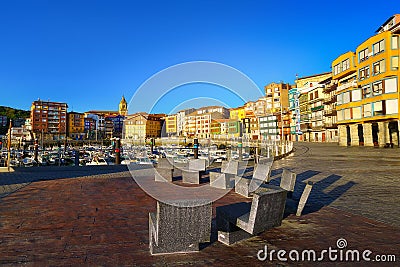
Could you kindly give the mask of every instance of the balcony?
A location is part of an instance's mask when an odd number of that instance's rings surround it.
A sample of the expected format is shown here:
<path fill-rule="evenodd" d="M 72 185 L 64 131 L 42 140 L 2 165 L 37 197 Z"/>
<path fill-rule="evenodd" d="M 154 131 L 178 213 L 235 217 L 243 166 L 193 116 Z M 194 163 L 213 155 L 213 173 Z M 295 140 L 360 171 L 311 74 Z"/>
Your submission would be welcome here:
<path fill-rule="evenodd" d="M 353 80 L 353 81 L 345 83 L 337 87 L 337 91 L 339 91 L 352 87 L 357 87 L 358 85 L 357 86 L 357 81 Z"/>
<path fill-rule="evenodd" d="M 332 96 L 324 99 L 323 103 L 325 104 L 329 104 L 334 103 L 337 101 L 337 96 L 335 95 Z"/>
<path fill-rule="evenodd" d="M 336 129 L 337 127 L 337 123 L 327 122 L 329 123 L 325 123 L 325 128 L 328 129 Z"/>
<path fill-rule="evenodd" d="M 324 93 L 328 93 L 333 91 L 336 90 L 338 86 L 337 83 L 333 83 L 335 84 L 326 85 L 324 89 L 323 90 Z"/>
<path fill-rule="evenodd" d="M 322 104 L 321 106 L 313 107 L 311 109 L 312 113 L 313 112 L 319 111 L 324 109 L 324 107 Z"/>
<path fill-rule="evenodd" d="M 312 117 L 311 120 L 313 122 L 322 120 L 322 116 L 314 116 L 316 117 Z"/>
<path fill-rule="evenodd" d="M 312 127 L 312 130 L 315 131 L 320 131 L 324 129 L 324 126 L 323 125 L 320 125 Z"/>
<path fill-rule="evenodd" d="M 331 109 L 327 110 L 324 110 L 324 116 L 328 117 L 329 116 L 336 116 L 337 112 L 335 109 Z"/>
<path fill-rule="evenodd" d="M 300 128 L 302 132 L 306 132 L 310 130 L 311 130 L 311 123 L 301 123 Z"/>

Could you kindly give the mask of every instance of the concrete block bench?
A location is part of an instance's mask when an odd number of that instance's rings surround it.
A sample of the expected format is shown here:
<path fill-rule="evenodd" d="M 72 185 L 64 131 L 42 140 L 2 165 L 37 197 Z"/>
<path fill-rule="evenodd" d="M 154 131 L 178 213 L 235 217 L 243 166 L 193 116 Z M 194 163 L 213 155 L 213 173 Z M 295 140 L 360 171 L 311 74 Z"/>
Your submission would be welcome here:
<path fill-rule="evenodd" d="M 235 176 L 237 176 L 239 172 L 239 161 L 231 160 L 232 161 L 222 162 L 221 167 L 221 172 L 210 171 L 209 173 L 210 181 L 210 186 L 223 189 L 229 189 L 234 187 L 235 181 Z"/>
<path fill-rule="evenodd" d="M 236 176 L 235 179 L 235 192 L 246 197 L 251 197 L 251 193 L 253 192 L 261 186 L 264 182 L 268 182 L 270 178 L 270 175 L 273 161 L 269 161 L 264 164 L 255 164 L 253 174 L 251 179 L 244 177 Z"/>
<path fill-rule="evenodd" d="M 173 178 L 174 168 L 173 164 L 172 159 L 164 158 L 159 158 L 156 166 L 155 177 L 155 181 L 168 182 L 172 182 Z"/>
<path fill-rule="evenodd" d="M 288 198 L 292 198 L 292 195 L 294 191 L 297 174 L 287 169 L 283 169 L 283 170 L 280 183 L 280 187 L 288 192 Z"/>
<path fill-rule="evenodd" d="M 199 184 L 202 173 L 204 173 L 206 169 L 206 160 L 204 159 L 190 159 L 187 168 L 182 168 L 182 182 L 185 183 L 195 184 Z"/>
<path fill-rule="evenodd" d="M 151 255 L 161 254 L 199 251 L 199 243 L 210 242 L 212 214 L 212 202 L 205 200 L 176 200 L 168 203 L 157 202 L 157 211 L 154 213 L 149 213 L 149 246 Z"/>
<path fill-rule="evenodd" d="M 229 245 L 258 234 L 271 228 L 280 226 L 282 221 L 284 212 L 287 192 L 278 186 L 268 185 L 266 187 L 260 188 L 254 192 L 252 202 L 250 203 L 239 203 L 218 207 L 216 209 L 216 215 L 218 235 L 218 240 L 223 243 Z"/>

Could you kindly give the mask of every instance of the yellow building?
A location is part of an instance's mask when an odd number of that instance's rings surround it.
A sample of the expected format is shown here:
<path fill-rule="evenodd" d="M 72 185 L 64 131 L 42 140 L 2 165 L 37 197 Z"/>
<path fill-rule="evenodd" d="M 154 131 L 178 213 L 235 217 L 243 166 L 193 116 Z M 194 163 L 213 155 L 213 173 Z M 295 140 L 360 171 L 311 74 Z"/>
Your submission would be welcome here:
<path fill-rule="evenodd" d="M 149 114 L 142 112 L 131 115 L 128 115 L 124 121 L 124 127 L 123 138 L 126 140 L 144 140 L 147 138 L 156 138 L 161 137 L 162 130 L 165 114 Z"/>
<path fill-rule="evenodd" d="M 399 76 L 399 57 L 400 15 L 395 15 L 390 18 L 378 29 L 377 34 L 369 38 L 357 47 L 354 57 L 351 53 L 347 53 L 341 56 L 332 63 L 333 73 L 333 78 L 338 81 L 337 98 L 337 116 L 339 132 L 339 145 L 391 146 L 399 144 Z M 347 63 L 343 66 L 337 66 L 344 61 L 350 62 L 350 66 L 347 69 Z M 352 57 L 355 61 L 354 68 L 351 64 Z"/>
<path fill-rule="evenodd" d="M 68 129 L 67 127 L 68 137 L 69 137 L 76 140 L 81 140 L 83 139 L 85 135 L 85 131 L 84 126 L 85 126 L 84 121 L 84 113 L 72 112 L 68 112 L 68 120 L 67 118 L 68 124 Z"/>
<path fill-rule="evenodd" d="M 231 108 L 229 111 L 229 116 L 231 120 L 238 120 L 240 121 L 245 118 L 245 113 L 246 115 L 245 108 L 246 107 L 240 107 L 236 108 Z"/>
<path fill-rule="evenodd" d="M 264 87 L 265 91 L 266 111 L 267 114 L 272 114 L 276 112 L 285 111 L 287 111 L 289 107 L 288 92 L 291 87 L 289 84 L 281 83 L 274 83 L 274 82 L 269 84 Z"/>
<path fill-rule="evenodd" d="M 177 115 L 168 115 L 165 119 L 165 128 L 167 136 L 170 136 L 177 135 Z"/>

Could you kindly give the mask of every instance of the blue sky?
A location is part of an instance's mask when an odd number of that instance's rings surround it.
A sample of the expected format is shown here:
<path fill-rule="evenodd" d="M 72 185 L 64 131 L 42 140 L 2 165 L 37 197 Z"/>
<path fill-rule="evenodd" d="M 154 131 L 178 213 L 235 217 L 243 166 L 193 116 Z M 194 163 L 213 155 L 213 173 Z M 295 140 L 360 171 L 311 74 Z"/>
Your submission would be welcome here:
<path fill-rule="evenodd" d="M 261 89 L 268 83 L 281 81 L 293 83 L 296 75 L 305 76 L 330 71 L 331 61 L 341 54 L 355 49 L 357 45 L 374 34 L 375 30 L 390 16 L 400 12 L 399 1 L 385 1 L 384 5 L 373 1 L 268 1 L 112 1 L 68 0 L 44 1 L 0 0 L 0 105 L 29 109 L 32 101 L 38 99 L 67 102 L 70 110 L 82 112 L 93 109 L 116 109 L 122 95 L 129 101 L 140 86 L 153 75 L 171 66 L 190 61 L 212 61 L 228 65 L 244 73 Z M 210 97 L 229 106 L 237 106 L 243 104 L 241 100 L 221 91 L 217 93 L 215 86 L 199 85 L 185 85 L 176 94 L 170 93 L 154 107 L 154 112 L 169 112 L 178 106 L 170 101 L 178 99 L 182 102 L 198 105 L 213 104 Z M 134 107 L 130 107 L 130 113 L 136 111 Z"/>

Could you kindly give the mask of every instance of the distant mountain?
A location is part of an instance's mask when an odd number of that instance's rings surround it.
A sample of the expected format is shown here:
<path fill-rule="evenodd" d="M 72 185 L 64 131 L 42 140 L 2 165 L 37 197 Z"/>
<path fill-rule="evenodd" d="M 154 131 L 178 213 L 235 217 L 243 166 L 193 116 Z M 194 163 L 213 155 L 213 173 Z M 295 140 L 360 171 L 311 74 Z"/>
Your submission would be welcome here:
<path fill-rule="evenodd" d="M 27 118 L 31 117 L 30 116 L 30 111 L 23 110 L 11 108 L 11 107 L 0 106 L 0 116 L 7 116 L 8 119 Z"/>

